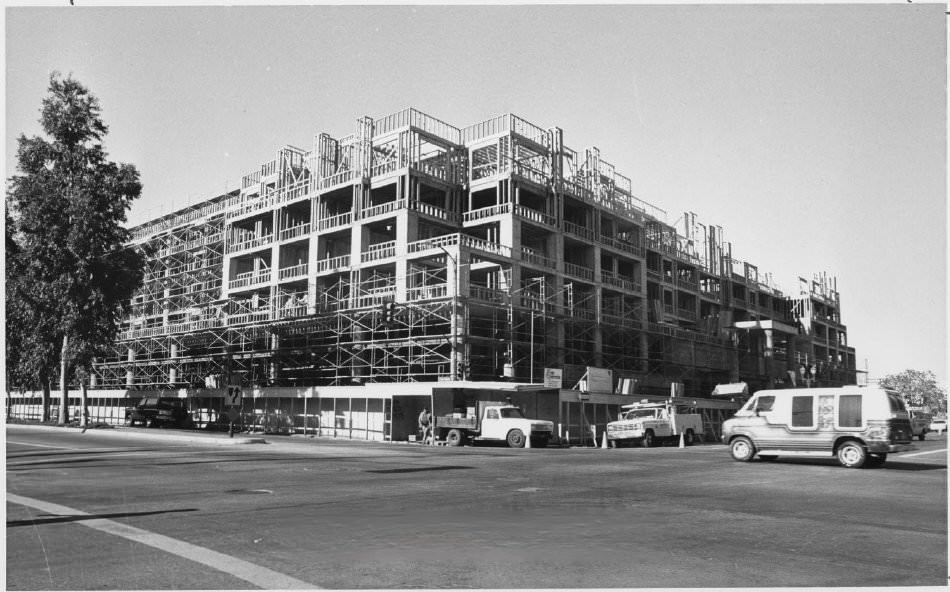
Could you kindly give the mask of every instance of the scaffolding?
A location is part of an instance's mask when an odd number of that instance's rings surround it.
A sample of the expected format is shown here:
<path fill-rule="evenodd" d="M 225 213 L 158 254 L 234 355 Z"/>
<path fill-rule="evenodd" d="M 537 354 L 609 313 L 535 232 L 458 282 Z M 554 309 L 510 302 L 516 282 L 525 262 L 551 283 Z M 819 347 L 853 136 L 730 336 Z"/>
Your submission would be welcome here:
<path fill-rule="evenodd" d="M 664 391 L 671 381 L 684 382 L 692 396 L 742 375 L 752 384 L 776 379 L 750 366 L 763 357 L 764 336 L 734 331 L 735 321 L 770 319 L 819 328 L 822 343 L 799 347 L 788 356 L 797 364 L 801 353 L 839 361 L 842 381 L 853 368 L 853 349 L 847 346 L 836 287 L 826 276 L 816 278 L 798 298 L 785 297 L 756 266 L 735 260 L 719 226 L 700 224 L 690 211 L 683 216 L 683 234 L 667 222 L 665 211 L 635 196 L 631 182 L 593 146 L 578 152 L 565 145 L 561 128 L 544 128 L 508 113 L 460 129 L 410 107 L 381 118 L 360 117 L 350 135 L 316 134 L 310 151 L 288 145 L 243 178 L 239 189 L 132 229 L 133 243 L 148 257 L 144 282 L 133 297 L 112 354 L 98 361 L 96 377 L 100 387 L 133 388 L 220 387 L 233 383 L 260 386 L 308 386 L 452 379 L 537 381 L 545 368 L 562 368 L 566 383 L 578 379 L 587 366 L 610 367 L 618 378 L 635 378 L 643 388 Z"/>

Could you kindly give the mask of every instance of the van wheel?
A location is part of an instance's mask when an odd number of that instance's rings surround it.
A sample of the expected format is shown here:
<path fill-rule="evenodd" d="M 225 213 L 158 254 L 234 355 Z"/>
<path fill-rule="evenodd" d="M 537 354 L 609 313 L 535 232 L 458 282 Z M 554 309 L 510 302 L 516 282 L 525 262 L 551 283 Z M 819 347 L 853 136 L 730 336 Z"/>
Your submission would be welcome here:
<path fill-rule="evenodd" d="M 508 433 L 507 438 L 507 443 L 509 447 L 516 448 L 521 448 L 525 446 L 525 437 L 523 433 L 520 429 L 513 429 Z"/>
<path fill-rule="evenodd" d="M 684 445 L 689 446 L 693 445 L 695 441 L 695 437 L 694 433 L 692 429 L 688 429 L 684 435 Z"/>
<path fill-rule="evenodd" d="M 878 454 L 869 454 L 864 466 L 871 467 L 879 467 L 883 466 L 885 462 L 887 457 L 887 453 L 882 453 Z"/>
<path fill-rule="evenodd" d="M 848 468 L 859 468 L 864 465 L 867 459 L 867 453 L 864 447 L 858 441 L 850 440 L 843 443 L 837 450 L 837 458 L 842 466 Z"/>
<path fill-rule="evenodd" d="M 730 451 L 734 459 L 741 462 L 747 462 L 751 460 L 755 453 L 755 449 L 751 441 L 745 437 L 741 436 L 734 439 L 730 444 Z"/>
<path fill-rule="evenodd" d="M 461 446 L 464 442 L 464 438 L 460 430 L 456 429 L 449 430 L 444 438 L 447 446 Z"/>
<path fill-rule="evenodd" d="M 644 434 L 641 443 L 643 448 L 648 448 L 653 446 L 653 438 L 654 438 L 652 430 L 647 430 Z"/>

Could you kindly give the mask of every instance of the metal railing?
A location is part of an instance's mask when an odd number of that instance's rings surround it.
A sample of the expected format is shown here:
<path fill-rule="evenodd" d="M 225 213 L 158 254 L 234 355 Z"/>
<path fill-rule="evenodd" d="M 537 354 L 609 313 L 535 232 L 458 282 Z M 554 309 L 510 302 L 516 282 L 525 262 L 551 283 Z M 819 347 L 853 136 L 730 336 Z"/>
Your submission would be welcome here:
<path fill-rule="evenodd" d="M 395 257 L 396 253 L 396 241 L 388 241 L 372 245 L 365 251 L 361 253 L 361 262 L 368 262 L 377 261 L 389 258 Z"/>
<path fill-rule="evenodd" d="M 494 205 L 465 212 L 463 216 L 463 221 L 468 222 L 477 221 L 497 215 L 510 213 L 512 204 L 509 202 Z"/>
<path fill-rule="evenodd" d="M 564 228 L 565 232 L 572 234 L 591 241 L 595 241 L 595 235 L 593 231 L 579 224 L 567 221 L 564 221 Z"/>
<path fill-rule="evenodd" d="M 406 200 L 393 200 L 395 201 L 386 202 L 362 209 L 359 216 L 364 219 L 389 213 L 406 207 Z"/>
<path fill-rule="evenodd" d="M 350 254 L 324 259 L 317 261 L 316 272 L 319 273 L 338 270 L 348 268 L 350 264 Z"/>
<path fill-rule="evenodd" d="M 247 272 L 237 275 L 229 281 L 228 285 L 229 289 L 235 289 L 242 288 L 261 283 L 269 282 L 271 275 L 270 269 L 259 272 Z"/>
<path fill-rule="evenodd" d="M 280 231 L 279 236 L 279 241 L 287 240 L 299 237 L 310 233 L 311 224 L 308 222 L 286 228 Z"/>
<path fill-rule="evenodd" d="M 258 247 L 262 247 L 274 241 L 274 233 L 264 235 L 248 238 L 236 243 L 227 245 L 226 252 L 232 253 Z"/>
<path fill-rule="evenodd" d="M 317 226 L 318 230 L 323 231 L 335 228 L 349 225 L 352 221 L 352 212 L 345 212 L 343 213 L 320 219 Z"/>
<path fill-rule="evenodd" d="M 447 284 L 435 284 L 417 287 L 407 288 L 406 294 L 407 300 L 412 301 L 428 300 L 435 299 L 444 298 L 448 296 L 448 288 Z"/>
<path fill-rule="evenodd" d="M 469 285 L 469 294 L 472 299 L 494 303 L 506 303 L 507 292 L 503 290 L 494 289 L 476 285 Z"/>
<path fill-rule="evenodd" d="M 529 247 L 523 246 L 522 245 L 521 254 L 522 261 L 531 264 L 552 269 L 556 269 L 557 263 L 555 260 L 548 257 Z"/>
<path fill-rule="evenodd" d="M 593 281 L 594 275 L 593 271 L 590 267 L 573 263 L 565 262 L 564 265 L 564 273 L 572 275 L 589 281 Z"/>
<path fill-rule="evenodd" d="M 447 221 L 455 222 L 458 218 L 457 214 L 440 207 L 416 201 L 409 202 L 409 209 L 413 210 L 432 217 Z"/>
<path fill-rule="evenodd" d="M 278 276 L 280 280 L 301 276 L 306 276 L 308 273 L 308 263 L 303 263 L 288 267 L 278 269 Z"/>
<path fill-rule="evenodd" d="M 624 276 L 607 271 L 602 270 L 601 275 L 602 282 L 609 285 L 631 291 L 640 292 L 641 290 L 641 285 L 636 279 Z"/>
<path fill-rule="evenodd" d="M 542 224 L 549 226 L 556 226 L 556 217 L 520 204 L 515 206 L 515 213 L 520 217 Z"/>
<path fill-rule="evenodd" d="M 611 247 L 642 257 L 643 255 L 643 248 L 639 245 L 623 240 L 618 239 L 614 237 L 605 237 L 607 236 L 599 238 L 603 243 Z"/>

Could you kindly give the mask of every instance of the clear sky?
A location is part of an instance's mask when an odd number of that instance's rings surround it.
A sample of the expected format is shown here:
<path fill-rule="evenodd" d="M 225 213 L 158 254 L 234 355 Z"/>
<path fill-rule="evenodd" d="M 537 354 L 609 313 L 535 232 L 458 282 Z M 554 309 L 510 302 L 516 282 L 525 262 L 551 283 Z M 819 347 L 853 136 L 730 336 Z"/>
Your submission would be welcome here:
<path fill-rule="evenodd" d="M 668 211 L 671 224 L 685 211 L 695 212 L 702 223 L 722 226 L 735 256 L 773 274 L 786 294 L 797 291 L 797 278 L 823 271 L 836 277 L 849 339 L 862 369 L 867 358 L 872 379 L 909 368 L 932 371 L 947 385 L 946 4 L 903 3 L 864 5 L 638 5 L 166 7 L 8 7 L 5 11 L 6 110 L 5 176 L 13 173 L 16 136 L 38 134 L 39 109 L 52 69 L 72 74 L 99 96 L 110 132 L 105 143 L 112 159 L 137 165 L 145 188 L 129 222 L 140 223 L 230 189 L 285 143 L 312 149 L 314 136 L 324 131 L 338 137 L 353 132 L 358 116 L 379 117 L 411 105 L 459 128 L 510 111 L 544 127 L 561 126 L 566 144 L 579 152 L 592 145 L 632 181 L 637 196 Z"/>

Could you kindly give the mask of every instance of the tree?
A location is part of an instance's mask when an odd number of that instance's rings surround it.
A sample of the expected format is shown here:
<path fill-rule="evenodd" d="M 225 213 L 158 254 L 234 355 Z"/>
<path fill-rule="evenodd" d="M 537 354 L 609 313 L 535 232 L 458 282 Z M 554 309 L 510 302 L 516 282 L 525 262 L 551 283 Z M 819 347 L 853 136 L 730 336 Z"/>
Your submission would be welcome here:
<path fill-rule="evenodd" d="M 8 299 L 7 311 L 18 324 L 7 323 L 7 338 L 21 348 L 13 358 L 13 374 L 47 385 L 58 363 L 61 395 L 59 423 L 66 423 L 67 385 L 70 379 L 79 377 L 85 410 L 86 378 L 92 374 L 94 359 L 105 351 L 115 338 L 122 312 L 142 278 L 143 258 L 127 244 L 131 235 L 123 225 L 132 202 L 142 193 L 138 172 L 133 165 L 109 162 L 101 142 L 108 130 L 101 118 L 99 100 L 77 81 L 54 72 L 50 77 L 49 93 L 42 103 L 40 122 L 47 138 L 19 136 L 16 165 L 21 174 L 11 177 L 8 193 L 7 265 Z"/>
<path fill-rule="evenodd" d="M 932 413 L 947 414 L 947 394 L 945 389 L 939 385 L 933 372 L 908 369 L 898 374 L 888 375 L 881 379 L 879 384 L 883 387 L 894 390 L 903 395 L 907 403 L 912 406 L 919 407 L 928 406 Z"/>

